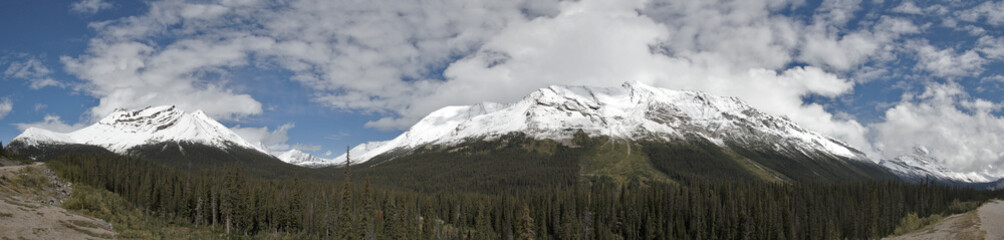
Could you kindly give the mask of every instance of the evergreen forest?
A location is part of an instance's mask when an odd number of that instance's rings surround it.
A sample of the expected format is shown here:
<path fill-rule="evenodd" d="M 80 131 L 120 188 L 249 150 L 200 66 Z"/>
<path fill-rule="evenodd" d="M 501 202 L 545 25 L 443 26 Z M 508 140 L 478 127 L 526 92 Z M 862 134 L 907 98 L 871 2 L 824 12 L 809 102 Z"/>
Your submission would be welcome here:
<path fill-rule="evenodd" d="M 339 172 L 329 179 L 292 177 L 269 178 L 252 175 L 239 163 L 199 170 L 175 168 L 158 162 L 115 155 L 91 153 L 87 154 L 65 154 L 48 161 L 47 165 L 64 179 L 115 193 L 143 211 L 145 215 L 173 223 L 211 228 L 229 238 L 262 238 L 266 236 L 299 239 L 871 239 L 891 235 L 903 219 L 966 212 L 1001 193 L 938 185 L 931 182 L 907 183 L 892 179 L 826 182 L 781 182 L 677 177 L 671 182 L 649 181 L 567 181 L 563 184 L 548 184 L 541 187 L 509 188 L 489 187 L 501 183 L 488 178 L 481 179 L 494 182 L 472 184 L 463 179 L 439 181 L 425 190 L 393 187 L 393 180 L 382 179 L 378 185 L 352 168 L 326 170 Z M 460 183 L 464 190 L 441 190 Z M 546 176 L 531 172 L 535 178 Z"/>

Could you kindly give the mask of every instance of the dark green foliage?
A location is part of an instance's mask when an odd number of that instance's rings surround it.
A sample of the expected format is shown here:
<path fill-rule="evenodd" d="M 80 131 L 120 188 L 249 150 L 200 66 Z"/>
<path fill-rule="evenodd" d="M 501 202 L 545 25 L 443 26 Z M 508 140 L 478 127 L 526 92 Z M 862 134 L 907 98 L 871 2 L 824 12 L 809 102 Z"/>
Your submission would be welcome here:
<path fill-rule="evenodd" d="M 705 178 L 711 180 L 745 181 L 756 180 L 809 182 L 810 181 L 843 181 L 884 180 L 895 179 L 894 175 L 873 163 L 835 157 L 820 153 L 813 153 L 814 156 L 808 156 L 801 152 L 785 153 L 769 148 L 730 143 L 728 148 L 723 148 L 700 137 L 688 137 L 689 141 L 668 142 L 644 142 L 645 150 L 655 167 L 674 178 L 681 179 Z"/>
<path fill-rule="evenodd" d="M 18 155 L 22 157 L 39 161 L 44 161 L 67 153 L 82 154 L 113 154 L 104 148 L 90 145 L 74 144 L 50 144 L 28 145 L 20 141 L 12 141 L 3 149 L 8 152 L 8 155 Z"/>
<path fill-rule="evenodd" d="M 664 143 L 658 142 L 647 142 L 643 144 L 650 160 L 657 169 L 676 179 L 692 179 L 696 178 L 715 179 L 725 179 L 736 181 L 756 180 L 758 177 L 737 163 L 735 158 L 725 153 L 723 149 L 702 138 L 698 138 L 693 141 Z"/>
<path fill-rule="evenodd" d="M 467 144 L 446 148 L 420 149 L 406 156 L 376 163 L 369 163 L 353 168 L 354 181 L 362 181 L 361 176 L 369 176 L 375 185 L 426 192 L 468 192 L 473 191 L 485 193 L 509 191 L 532 188 L 559 188 L 574 185 L 578 179 L 578 158 L 582 151 L 562 146 L 552 141 L 540 141 L 525 137 L 521 134 L 511 134 L 495 140 L 487 141 L 477 141 Z M 336 168 L 325 168 L 329 172 L 339 171 Z"/>
<path fill-rule="evenodd" d="M 256 177 L 270 178 L 299 176 L 303 178 L 322 179 L 329 179 L 336 176 L 330 172 L 296 166 L 281 161 L 274 157 L 255 150 L 232 146 L 224 149 L 196 143 L 182 142 L 165 142 L 141 146 L 130 149 L 128 155 L 158 162 L 179 169 L 187 171 L 194 171 L 201 169 L 221 168 L 225 166 L 237 164 L 243 166 L 242 170 Z M 78 144 L 63 144 L 53 145 L 49 144 L 33 145 L 26 145 L 18 141 L 14 141 L 4 150 L 11 152 L 15 155 L 24 156 L 33 160 L 45 162 L 68 153 L 76 154 L 115 155 L 115 154 L 101 147 L 97 146 Z"/>
<path fill-rule="evenodd" d="M 221 168 L 225 166 L 237 164 L 242 166 L 253 176 L 268 178 L 297 176 L 303 178 L 325 178 L 334 177 L 331 173 L 325 174 L 318 170 L 301 167 L 285 163 L 272 156 L 262 153 L 256 150 L 237 147 L 230 147 L 226 149 L 220 149 L 216 147 L 201 144 L 184 142 L 164 142 L 130 149 L 130 155 L 160 163 L 183 170 Z"/>
<path fill-rule="evenodd" d="M 525 205 L 520 208 L 518 221 L 517 226 L 517 239 L 524 240 L 531 240 L 535 239 L 536 234 L 534 220 L 530 214 L 530 210 L 528 206 Z"/>
<path fill-rule="evenodd" d="M 373 224 L 361 233 L 353 231 L 344 237 L 370 236 L 375 239 L 525 239 L 529 234 L 535 239 L 850 239 L 877 238 L 891 234 L 907 214 L 916 213 L 919 218 L 965 210 L 969 201 L 981 202 L 992 197 L 999 197 L 1001 193 L 938 186 L 930 183 L 910 184 L 897 181 L 878 181 L 779 183 L 759 181 L 711 181 L 704 178 L 684 179 L 677 184 L 654 183 L 618 185 L 597 183 L 586 186 L 575 184 L 505 190 L 492 193 L 483 188 L 476 193 L 461 191 L 422 193 L 374 188 L 336 182 L 293 178 L 276 178 L 266 179 L 245 174 L 244 166 L 235 164 L 196 172 L 179 170 L 160 163 L 111 155 L 64 155 L 49 162 L 49 166 L 65 179 L 114 192 L 141 209 L 149 216 L 196 226 L 210 226 L 233 237 L 286 235 L 295 238 L 338 238 L 325 227 L 325 201 L 346 213 L 334 221 L 348 220 L 354 230 Z M 335 223 L 333 232 L 350 230 Z M 344 190 L 352 195 L 329 194 L 333 191 Z"/>
<path fill-rule="evenodd" d="M 897 178 L 877 164 L 830 156 L 820 153 L 809 153 L 815 156 L 809 156 L 802 152 L 784 153 L 766 146 L 758 147 L 744 147 L 733 143 L 729 145 L 734 152 L 759 164 L 780 173 L 786 178 L 795 181 L 843 181 L 874 180 L 886 180 Z"/>

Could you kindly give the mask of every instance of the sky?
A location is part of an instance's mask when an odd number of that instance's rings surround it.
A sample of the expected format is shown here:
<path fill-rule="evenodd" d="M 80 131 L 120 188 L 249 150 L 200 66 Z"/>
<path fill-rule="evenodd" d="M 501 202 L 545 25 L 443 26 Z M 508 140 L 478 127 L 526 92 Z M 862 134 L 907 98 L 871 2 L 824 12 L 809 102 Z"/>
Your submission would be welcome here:
<path fill-rule="evenodd" d="M 275 150 L 299 149 L 323 157 L 335 157 L 346 147 L 369 141 L 391 139 L 432 111 L 445 106 L 516 101 L 536 89 L 552 85 L 618 86 L 632 80 L 663 88 L 695 90 L 739 98 L 766 112 L 787 117 L 804 127 L 844 141 L 868 154 L 874 160 L 893 158 L 923 148 L 953 171 L 1004 176 L 1004 1 L 792 0 L 581 0 L 577 1 L 391 0 L 148 0 L 12 0 L 0 2 L 0 141 L 8 142 L 29 126 L 67 132 L 87 126 L 118 108 L 132 109 L 171 104 L 187 111 L 202 110 L 252 142 L 261 141 Z"/>

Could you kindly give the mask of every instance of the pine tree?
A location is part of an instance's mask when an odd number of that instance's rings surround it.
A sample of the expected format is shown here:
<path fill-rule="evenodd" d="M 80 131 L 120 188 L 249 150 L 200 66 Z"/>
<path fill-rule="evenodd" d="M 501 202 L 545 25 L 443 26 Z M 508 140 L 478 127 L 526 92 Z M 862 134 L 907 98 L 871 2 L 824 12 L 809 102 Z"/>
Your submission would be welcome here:
<path fill-rule="evenodd" d="M 335 235 L 340 239 L 358 239 L 358 236 L 354 235 L 357 233 L 354 229 L 352 215 L 354 209 L 352 206 L 352 197 L 350 181 L 351 179 L 350 174 L 351 160 L 348 147 L 346 149 L 346 163 L 344 167 L 345 182 L 343 183 L 343 187 L 339 213 L 336 231 L 339 235 Z"/>
<path fill-rule="evenodd" d="M 520 210 L 517 229 L 517 239 L 524 240 L 531 240 L 535 239 L 536 235 L 534 228 L 535 228 L 534 219 L 530 215 L 530 211 L 528 205 L 523 205 Z"/>
<path fill-rule="evenodd" d="M 362 195 L 363 201 L 364 203 L 362 212 L 360 215 L 360 225 L 359 229 L 361 230 L 358 235 L 363 239 L 376 240 L 375 232 L 374 219 L 375 215 L 373 198 L 371 190 L 371 185 L 368 175 L 365 178 L 365 184 L 364 191 Z"/>

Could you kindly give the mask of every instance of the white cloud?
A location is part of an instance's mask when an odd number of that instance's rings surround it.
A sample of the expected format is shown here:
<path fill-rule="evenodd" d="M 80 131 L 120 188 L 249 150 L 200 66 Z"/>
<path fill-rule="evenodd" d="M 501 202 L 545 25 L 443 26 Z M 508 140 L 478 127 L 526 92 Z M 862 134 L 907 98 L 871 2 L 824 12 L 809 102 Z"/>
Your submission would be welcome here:
<path fill-rule="evenodd" d="M 996 116 L 993 112 L 1001 110 L 1002 104 L 970 97 L 960 85 L 953 83 L 943 84 L 929 83 L 922 94 L 905 94 L 901 102 L 885 112 L 885 121 L 871 126 L 875 135 L 875 147 L 883 153 L 887 159 L 911 152 L 914 147 L 926 147 L 935 158 L 945 161 L 943 165 L 958 172 L 976 172 L 1000 177 L 1004 175 L 1004 171 L 998 167 L 1004 165 L 1004 118 Z"/>
<path fill-rule="evenodd" d="M 317 151 L 321 150 L 322 147 L 320 145 L 302 144 L 295 144 L 290 147 L 292 149 L 297 149 L 303 151 Z"/>
<path fill-rule="evenodd" d="M 853 32 L 841 34 L 835 31 L 830 26 L 817 24 L 808 27 L 804 36 L 804 44 L 801 49 L 799 59 L 813 65 L 829 67 L 835 70 L 844 71 L 852 70 L 877 56 L 890 55 L 896 40 L 906 34 L 920 33 L 921 29 L 910 21 L 905 19 L 888 17 L 883 17 L 869 29 L 863 29 Z"/>
<path fill-rule="evenodd" d="M 281 151 L 290 149 L 290 145 L 286 143 L 289 139 L 287 134 L 288 130 L 296 126 L 292 123 L 286 123 L 272 130 L 267 127 L 260 127 L 260 128 L 236 126 L 229 128 L 250 143 L 260 144 L 266 147 L 272 151 Z"/>
<path fill-rule="evenodd" d="M 46 108 L 48 106 L 45 104 L 38 103 L 34 105 L 35 112 L 38 112 Z"/>
<path fill-rule="evenodd" d="M 102 10 L 109 9 L 113 7 L 113 5 L 103 0 L 81 0 L 70 5 L 70 9 L 71 11 L 84 14 L 94 14 Z"/>
<path fill-rule="evenodd" d="M 977 45 L 975 49 L 979 52 L 983 54 L 986 58 L 1000 60 L 1004 59 L 1004 37 L 999 37 L 983 36 L 977 40 Z"/>
<path fill-rule="evenodd" d="M 918 58 L 917 67 L 919 69 L 927 71 L 938 77 L 950 77 L 977 76 L 983 72 L 983 65 L 988 62 L 978 54 L 976 50 L 968 50 L 959 54 L 953 48 L 939 49 L 926 42 L 916 41 L 911 41 L 906 44 L 906 47 L 915 51 Z"/>
<path fill-rule="evenodd" d="M 13 101 L 8 97 L 0 99 L 0 119 L 2 119 L 6 117 L 13 109 Z"/>
<path fill-rule="evenodd" d="M 1004 75 L 992 75 L 994 76 L 989 76 L 981 79 L 981 83 L 988 81 L 993 81 L 1000 82 L 1004 83 Z"/>
<path fill-rule="evenodd" d="M 231 128 L 230 129 L 249 142 L 262 145 L 272 151 L 285 151 L 291 149 L 297 149 L 303 151 L 316 151 L 321 150 L 322 147 L 318 145 L 304 144 L 299 143 L 290 145 L 289 142 L 288 131 L 296 125 L 292 123 L 286 123 L 272 130 L 268 127 L 262 127 L 258 128 L 252 127 L 242 127 L 238 125 Z"/>
<path fill-rule="evenodd" d="M 273 62 L 294 73 L 294 80 L 317 91 L 315 100 L 338 109 L 358 109 L 392 116 L 366 125 L 381 128 L 404 128 L 426 114 L 444 105 L 473 103 L 479 101 L 511 101 L 548 84 L 616 85 L 633 79 L 669 87 L 697 89 L 754 99 L 747 91 L 728 89 L 751 77 L 751 68 L 784 74 L 805 41 L 828 41 L 837 43 L 837 54 L 820 61 L 846 71 L 869 57 L 892 36 L 863 32 L 839 38 L 832 32 L 809 39 L 799 36 L 808 26 L 793 19 L 769 13 L 793 5 L 785 1 L 659 2 L 636 1 L 520 2 L 436 1 L 412 4 L 354 3 L 302 0 L 276 11 L 261 4 L 154 2 L 148 15 L 92 24 L 100 33 L 85 56 L 63 59 L 69 72 L 88 81 L 86 92 L 102 100 L 90 113 L 98 117 L 116 108 L 144 105 L 174 104 L 186 109 L 201 108 L 215 117 L 238 116 L 261 113 L 260 104 L 249 96 L 227 91 L 228 81 L 204 77 L 255 62 Z M 827 1 L 817 14 L 821 26 L 841 26 L 858 11 L 858 1 Z M 786 104 L 764 101 L 757 105 L 782 110 L 802 108 L 801 96 L 812 94 L 835 96 L 850 90 L 831 91 L 815 88 L 813 84 L 795 84 L 801 87 L 778 94 Z M 161 46 L 143 40 L 164 36 L 180 39 Z M 776 76 L 762 80 L 775 85 L 790 82 Z M 906 27 L 907 33 L 911 25 L 889 20 L 881 24 Z M 252 24 L 242 29 L 227 24 L 245 21 Z M 446 68 L 442 81 L 431 69 Z M 794 71 L 824 71 L 816 68 L 800 68 Z M 494 61 L 497 66 L 487 68 L 484 61 Z M 826 111 L 805 110 L 815 115 Z M 811 119 L 828 119 L 829 115 Z"/>
<path fill-rule="evenodd" d="M 938 49 L 920 41 L 904 47 L 901 38 L 924 31 L 928 25 L 919 26 L 909 19 L 864 14 L 858 0 L 825 1 L 809 18 L 786 17 L 775 12 L 806 6 L 800 1 L 770 0 L 727 1 L 616 1 L 610 0 L 556 1 L 494 1 L 436 0 L 423 2 L 292 0 L 277 6 L 256 1 L 185 2 L 181 1 L 150 2 L 150 11 L 144 15 L 90 24 L 98 32 L 85 55 L 62 58 L 68 72 L 87 82 L 80 89 L 101 101 L 89 114 L 99 117 L 116 108 L 172 104 L 187 110 L 202 109 L 216 118 L 238 118 L 263 112 L 259 101 L 241 92 L 241 80 L 230 77 L 229 72 L 247 67 L 290 71 L 293 81 L 310 88 L 313 100 L 335 109 L 363 111 L 386 117 L 365 125 L 385 129 L 404 129 L 433 110 L 444 106 L 485 101 L 512 102 L 535 89 L 553 84 L 615 86 L 626 81 L 639 81 L 667 88 L 701 90 L 716 94 L 739 97 L 768 112 L 787 116 L 810 129 L 842 139 L 862 149 L 871 146 L 865 135 L 870 131 L 844 113 L 828 111 L 824 106 L 802 101 L 808 96 L 839 98 L 852 92 L 856 82 L 889 72 L 870 63 L 896 62 L 900 50 L 917 51 L 918 67 L 939 76 L 959 76 L 982 70 L 982 59 L 977 51 L 957 53 L 952 49 Z M 282 127 L 271 132 L 268 128 L 244 128 L 260 140 L 275 134 L 274 147 L 289 149 Z M 923 12 L 948 14 L 932 6 Z M 852 18 L 868 18 L 850 25 Z"/>
<path fill-rule="evenodd" d="M 5 78 L 18 79 L 27 81 L 31 89 L 40 89 L 49 86 L 63 87 L 64 84 L 51 78 L 50 75 L 52 71 L 42 63 L 40 59 L 36 57 L 24 54 L 19 54 L 14 57 L 15 59 L 10 60 L 6 69 L 3 73 Z"/>
<path fill-rule="evenodd" d="M 333 152 L 329 150 L 325 152 L 324 155 L 324 156 L 329 157 L 333 155 Z"/>
<path fill-rule="evenodd" d="M 423 94 L 421 86 L 435 82 L 427 77 L 456 57 L 466 55 L 513 19 L 551 14 L 556 3 L 549 1 L 518 2 L 502 1 L 465 1 L 445 0 L 418 2 L 297 0 L 282 3 L 283 8 L 256 1 L 224 1 L 212 3 L 192 3 L 180 1 L 151 2 L 149 12 L 144 15 L 90 24 L 100 34 L 92 40 L 87 55 L 63 58 L 67 71 L 86 81 L 85 92 L 100 99 L 100 105 L 90 110 L 96 118 L 120 107 L 172 104 L 187 110 L 202 109 L 213 117 L 229 119 L 262 113 L 261 104 L 249 95 L 231 91 L 241 83 L 226 77 L 230 70 L 254 64 L 291 70 L 295 81 L 317 90 L 316 99 L 335 108 L 354 109 L 386 113 L 408 108 L 408 97 Z M 176 39 L 157 44 L 149 39 Z M 415 81 L 402 82 L 402 78 Z"/>
<path fill-rule="evenodd" d="M 1004 2 L 1000 1 L 987 1 L 972 8 L 958 13 L 959 19 L 970 22 L 975 22 L 984 23 L 997 26 L 1004 24 Z"/>
<path fill-rule="evenodd" d="M 923 10 L 912 2 L 913 1 L 907 0 L 906 0 L 896 7 L 892 9 L 893 12 L 918 15 L 923 13 Z"/>
<path fill-rule="evenodd" d="M 855 18 L 855 14 L 860 8 L 861 0 L 824 0 L 819 8 L 815 9 L 817 13 L 816 18 L 817 23 L 824 22 L 829 25 L 838 26 L 843 26 L 851 19 Z"/>
<path fill-rule="evenodd" d="M 962 29 L 968 31 L 969 34 L 973 36 L 981 36 L 985 34 L 987 32 L 986 29 L 972 25 L 966 25 L 962 27 Z"/>
<path fill-rule="evenodd" d="M 229 79 L 224 75 L 215 80 L 212 76 L 219 75 L 220 68 L 245 66 L 248 62 L 246 49 L 263 49 L 271 46 L 272 40 L 246 35 L 224 40 L 183 40 L 161 47 L 133 41 L 122 42 L 99 40 L 93 40 L 87 54 L 76 58 L 66 57 L 62 58 L 68 72 L 86 81 L 82 89 L 88 94 L 100 99 L 100 104 L 90 110 L 91 118 L 97 119 L 106 115 L 118 108 L 136 108 L 153 105 L 174 105 L 186 111 L 202 110 L 216 119 L 234 119 L 243 116 L 263 113 L 260 103 L 247 94 L 235 93 L 227 87 Z"/>
<path fill-rule="evenodd" d="M 78 123 L 71 125 L 64 123 L 59 116 L 55 115 L 46 115 L 42 121 L 30 123 L 16 123 L 14 124 L 21 132 L 31 127 L 49 130 L 54 132 L 67 133 L 86 127 L 87 125 L 82 123 Z"/>
<path fill-rule="evenodd" d="M 638 6 L 630 2 L 582 2 L 562 4 L 562 13 L 552 18 L 541 18 L 513 24 L 482 46 L 478 53 L 451 64 L 444 74 L 449 80 L 436 86 L 433 92 L 442 93 L 418 98 L 400 118 L 385 118 L 366 125 L 386 128 L 407 126 L 429 111 L 445 105 L 468 104 L 484 101 L 511 102 L 538 88 L 553 84 L 615 86 L 625 81 L 639 81 L 662 87 L 708 91 L 715 94 L 740 97 L 754 106 L 774 114 L 786 115 L 807 127 L 863 147 L 869 146 L 864 136 L 866 129 L 854 120 L 839 119 L 816 104 L 804 104 L 802 98 L 809 95 L 833 97 L 848 93 L 855 84 L 816 67 L 782 68 L 790 60 L 794 44 L 788 45 L 784 36 L 764 36 L 766 45 L 776 44 L 776 49 L 765 51 L 732 51 L 736 49 L 758 49 L 744 44 L 757 41 L 761 33 L 771 33 L 771 26 L 764 26 L 763 31 L 723 31 L 713 40 L 705 41 L 671 36 L 675 33 L 662 24 L 674 21 L 656 22 L 644 15 L 638 15 L 635 10 Z M 686 51 L 685 44 L 717 44 L 698 47 L 705 51 Z M 777 61 L 756 61 L 757 56 L 767 56 Z M 729 28 L 715 25 L 700 28 L 715 31 L 715 27 Z M 694 9 L 681 9 L 680 12 L 701 12 Z M 715 18 L 704 15 L 693 20 Z M 750 19 L 736 19 L 745 24 Z M 701 38 L 700 33 L 689 36 Z"/>

